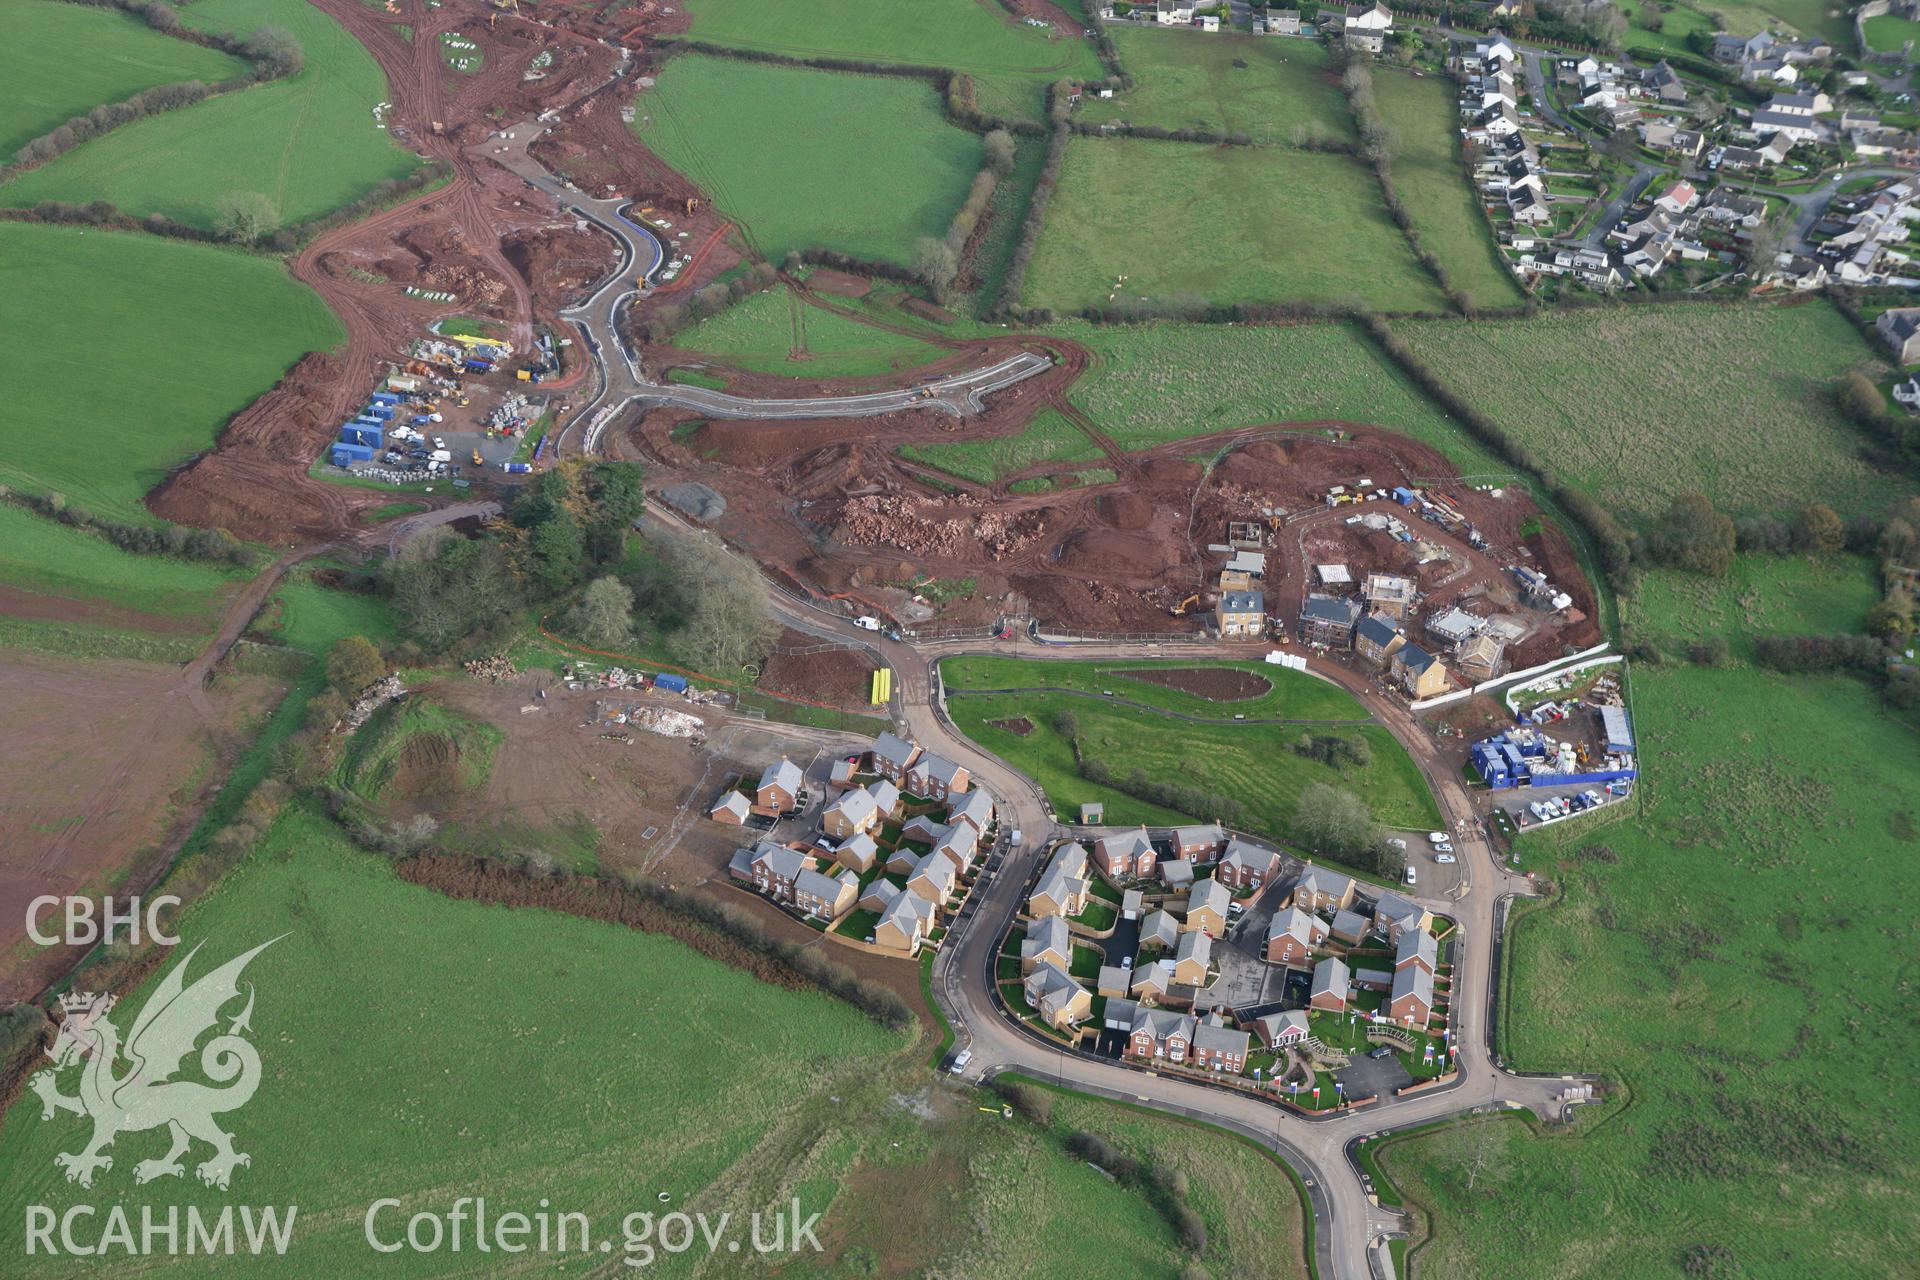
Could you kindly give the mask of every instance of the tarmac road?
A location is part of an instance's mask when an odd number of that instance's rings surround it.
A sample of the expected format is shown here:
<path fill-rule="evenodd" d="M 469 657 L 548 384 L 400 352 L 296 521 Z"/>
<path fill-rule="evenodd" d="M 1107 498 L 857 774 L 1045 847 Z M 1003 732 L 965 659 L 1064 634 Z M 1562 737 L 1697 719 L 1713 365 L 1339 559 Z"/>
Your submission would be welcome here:
<path fill-rule="evenodd" d="M 650 280 L 664 261 L 664 247 L 649 230 L 625 216 L 629 202 L 623 198 L 595 199 L 568 185 L 527 152 L 545 130 L 537 122 L 524 122 L 469 150 L 503 167 L 611 235 L 621 247 L 622 265 L 587 299 L 560 314 L 580 327 L 597 369 L 595 390 L 559 434 L 557 446 L 593 453 L 601 433 L 621 409 L 633 405 L 682 407 L 732 419 L 765 420 L 876 416 L 911 408 L 936 409 L 960 418 L 983 411 L 984 397 L 1049 369 L 1053 362 L 1048 356 L 1025 351 L 984 368 L 945 377 L 914 387 L 855 395 L 797 398 L 748 398 L 692 386 L 656 383 L 646 378 L 634 353 L 619 339 L 616 319 L 639 289 L 641 280 Z"/>

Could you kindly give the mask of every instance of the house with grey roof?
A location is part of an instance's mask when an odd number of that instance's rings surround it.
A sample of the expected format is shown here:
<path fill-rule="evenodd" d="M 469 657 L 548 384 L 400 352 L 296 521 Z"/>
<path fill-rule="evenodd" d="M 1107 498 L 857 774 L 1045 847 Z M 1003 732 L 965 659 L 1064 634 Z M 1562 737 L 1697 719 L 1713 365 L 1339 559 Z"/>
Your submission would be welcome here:
<path fill-rule="evenodd" d="M 1316 593 L 1308 595 L 1301 606 L 1298 617 L 1300 635 L 1304 641 L 1339 649 L 1348 647 L 1360 614 L 1360 604 L 1352 599 Z"/>
<path fill-rule="evenodd" d="M 960 800 L 952 805 L 948 812 L 949 823 L 970 825 L 977 833 L 984 834 L 995 818 L 995 806 L 992 796 L 984 788 L 974 787 L 965 792 Z"/>
<path fill-rule="evenodd" d="M 1135 966 L 1130 996 L 1141 1003 L 1151 1005 L 1165 997 L 1174 985 L 1173 971 L 1174 965 L 1171 959 L 1162 959 L 1149 964 Z"/>
<path fill-rule="evenodd" d="M 863 874 L 874 866 L 878 859 L 878 847 L 872 836 L 863 832 L 839 843 L 833 851 L 834 860 L 842 866 L 859 874 Z"/>
<path fill-rule="evenodd" d="M 1268 929 L 1265 957 L 1269 962 L 1293 966 L 1303 966 L 1328 938 L 1328 926 L 1320 918 L 1297 907 L 1287 907 L 1275 912 Z"/>
<path fill-rule="evenodd" d="M 871 752 L 874 771 L 895 784 L 902 783 L 911 764 L 918 758 L 920 751 L 918 744 L 889 732 L 883 732 L 876 739 Z"/>
<path fill-rule="evenodd" d="M 1118 965 L 1102 965 L 1099 969 L 1096 984 L 1096 994 L 1103 997 L 1114 998 L 1125 998 L 1131 989 L 1132 973 L 1130 968 Z"/>
<path fill-rule="evenodd" d="M 966 792 L 970 784 L 970 776 L 966 767 L 931 752 L 920 755 L 908 769 L 903 787 L 906 791 L 924 798 L 943 801 Z"/>
<path fill-rule="evenodd" d="M 1213 878 L 1195 881 L 1188 895 L 1183 931 L 1202 931 L 1218 937 L 1224 933 L 1232 896 L 1228 887 Z"/>
<path fill-rule="evenodd" d="M 1094 856 L 1099 865 L 1109 878 L 1118 881 L 1149 877 L 1152 873 L 1158 857 L 1144 828 L 1143 827 L 1101 837 L 1094 844 Z"/>
<path fill-rule="evenodd" d="M 1386 664 L 1396 649 L 1406 642 L 1399 622 L 1381 613 L 1372 613 L 1361 619 L 1355 630 L 1354 649 L 1363 659 L 1377 666 Z"/>
<path fill-rule="evenodd" d="M 1143 947 L 1154 944 L 1164 947 L 1174 945 L 1179 935 L 1178 921 L 1165 909 L 1157 909 L 1147 913 L 1141 923 L 1140 942 Z"/>
<path fill-rule="evenodd" d="M 1060 917 L 1047 917 L 1030 925 L 1021 943 L 1020 954 L 1021 973 L 1029 973 L 1041 963 L 1052 962 L 1063 968 L 1071 968 L 1071 934 L 1065 920 Z"/>
<path fill-rule="evenodd" d="M 1265 885 L 1278 867 L 1278 855 L 1275 850 L 1236 837 L 1230 840 L 1215 870 L 1214 879 L 1234 890 L 1257 890 Z"/>
<path fill-rule="evenodd" d="M 870 832 L 880 823 L 879 811 L 872 793 L 864 788 L 855 788 L 844 792 L 824 808 L 821 814 L 821 829 L 836 840 L 846 840 L 854 835 Z"/>
<path fill-rule="evenodd" d="M 1395 971 L 1412 966 L 1423 967 L 1430 974 L 1437 970 L 1437 940 L 1433 934 L 1423 929 L 1403 931 L 1396 946 Z"/>
<path fill-rule="evenodd" d="M 952 860 L 940 854 L 929 852 L 908 877 L 907 887 L 932 902 L 938 907 L 945 903 L 957 885 L 957 873 Z"/>
<path fill-rule="evenodd" d="M 875 945 L 898 954 L 913 956 L 935 924 L 936 906 L 911 889 L 898 891 L 884 909 L 875 928 Z"/>
<path fill-rule="evenodd" d="M 931 851 L 933 855 L 943 857 L 953 863 L 956 872 L 964 874 L 972 867 L 977 857 L 979 834 L 977 829 L 966 823 L 956 823 L 947 830 Z"/>
<path fill-rule="evenodd" d="M 735 789 L 729 789 L 710 809 L 708 815 L 712 820 L 730 825 L 743 825 L 751 812 L 751 802 L 745 794 Z"/>
<path fill-rule="evenodd" d="M 811 866 L 811 860 L 799 851 L 764 839 L 754 846 L 751 863 L 755 888 L 763 895 L 777 902 L 792 902 L 795 883 L 801 872 Z"/>
<path fill-rule="evenodd" d="M 1920 362 L 1920 307 L 1903 308 L 1891 308 L 1881 313 L 1874 322 L 1876 331 L 1901 364 Z"/>
<path fill-rule="evenodd" d="M 1195 883 L 1196 870 L 1192 862 L 1183 858 L 1173 858 L 1161 863 L 1157 867 L 1161 880 L 1172 890 L 1188 890 Z"/>
<path fill-rule="evenodd" d="M 840 877 L 834 877 L 808 867 L 799 872 L 794 881 L 793 904 L 810 916 L 830 922 L 837 920 L 852 909 L 858 895 L 858 879 L 850 873 L 844 871 Z"/>
<path fill-rule="evenodd" d="M 1091 883 L 1086 875 L 1087 850 L 1079 843 L 1067 842 L 1056 848 L 1028 901 L 1028 914 L 1037 917 L 1078 915 L 1085 910 Z"/>
<path fill-rule="evenodd" d="M 1292 896 L 1292 904 L 1310 912 L 1334 911 L 1343 910 L 1352 904 L 1357 891 L 1357 885 L 1352 878 L 1326 867 L 1308 864 L 1302 872 L 1295 885 Z"/>
<path fill-rule="evenodd" d="M 1332 937 L 1351 946 L 1362 942 L 1373 927 L 1370 915 L 1350 909 L 1343 909 L 1334 914 L 1329 931 Z"/>
<path fill-rule="evenodd" d="M 1198 1067 L 1235 1074 L 1244 1070 L 1251 1039 L 1249 1032 L 1228 1027 L 1219 1013 L 1210 1013 L 1198 1020 L 1192 1040 L 1191 1053 L 1193 1064 Z"/>
<path fill-rule="evenodd" d="M 1417 964 L 1396 970 L 1386 1009 L 1387 1016 L 1395 1023 L 1424 1030 L 1429 1023 L 1433 1007 L 1434 975 Z"/>
<path fill-rule="evenodd" d="M 1254 1029 L 1263 1044 L 1270 1049 L 1284 1048 L 1303 1041 L 1310 1036 L 1310 1028 L 1307 1014 L 1302 1010 L 1289 1010 L 1265 1015 L 1255 1020 Z"/>
<path fill-rule="evenodd" d="M 1084 1020 L 1091 1012 L 1092 994 L 1074 981 L 1067 971 L 1052 963 L 1044 963 L 1024 978 L 1024 991 L 1028 1002 L 1048 1025 L 1063 1030 Z"/>
<path fill-rule="evenodd" d="M 1172 979 L 1175 985 L 1201 987 L 1208 985 L 1211 968 L 1212 938 L 1204 932 L 1191 931 L 1181 934 L 1173 963 Z"/>
<path fill-rule="evenodd" d="M 1309 1007 L 1316 1009 L 1344 1012 L 1350 995 L 1350 971 L 1346 963 L 1338 957 L 1329 957 L 1320 961 L 1313 971 L 1310 990 Z"/>
<path fill-rule="evenodd" d="M 762 812 L 770 814 L 783 814 L 792 810 L 803 787 L 803 775 L 798 766 L 784 756 L 779 760 L 768 765 L 762 774 L 756 789 L 756 807 Z"/>
<path fill-rule="evenodd" d="M 1427 909 L 1391 891 L 1381 893 L 1376 903 L 1374 914 L 1374 926 L 1387 937 L 1389 941 L 1397 945 L 1402 933 L 1411 930 L 1427 930 L 1432 922 L 1432 915 Z"/>
<path fill-rule="evenodd" d="M 1140 1007 L 1136 1013 L 1126 1052 L 1129 1057 L 1144 1060 L 1162 1060 L 1177 1064 L 1187 1062 L 1197 1022 L 1192 1016 L 1148 1007 Z"/>
<path fill-rule="evenodd" d="M 1225 849 L 1228 837 L 1223 827 L 1217 823 L 1184 826 L 1173 828 L 1172 839 L 1175 853 L 1196 863 L 1208 862 Z"/>

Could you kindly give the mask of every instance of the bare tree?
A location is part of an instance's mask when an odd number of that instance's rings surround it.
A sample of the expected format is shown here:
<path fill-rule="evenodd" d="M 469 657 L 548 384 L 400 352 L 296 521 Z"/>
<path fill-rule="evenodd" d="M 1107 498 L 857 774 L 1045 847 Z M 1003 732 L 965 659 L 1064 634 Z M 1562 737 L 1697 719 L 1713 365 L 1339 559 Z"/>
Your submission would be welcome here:
<path fill-rule="evenodd" d="M 684 625 L 669 637 L 670 646 L 693 665 L 715 676 L 729 675 L 764 659 L 780 629 L 771 616 L 763 584 L 756 573 L 728 554 L 716 538 L 703 534 L 671 542 L 667 550 L 690 605 Z"/>
<path fill-rule="evenodd" d="M 1482 1121 L 1455 1126 L 1441 1141 L 1437 1156 L 1439 1163 L 1458 1179 L 1469 1200 L 1476 1194 L 1491 1195 L 1510 1177 L 1511 1170 L 1504 1130 L 1495 1121 Z"/>
<path fill-rule="evenodd" d="M 255 192 L 231 192 L 220 198 L 216 205 L 215 226 L 222 236 L 237 243 L 252 245 L 273 232 L 279 226 L 279 217 L 274 205 L 265 195 Z"/>

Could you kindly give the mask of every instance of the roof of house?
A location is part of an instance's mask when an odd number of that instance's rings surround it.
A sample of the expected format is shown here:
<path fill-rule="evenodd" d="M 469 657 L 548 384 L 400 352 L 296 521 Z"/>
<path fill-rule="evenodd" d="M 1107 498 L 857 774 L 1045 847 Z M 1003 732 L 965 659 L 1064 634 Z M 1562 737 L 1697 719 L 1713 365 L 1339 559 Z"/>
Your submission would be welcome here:
<path fill-rule="evenodd" d="M 865 789 L 874 800 L 878 809 L 884 813 L 891 813 L 899 805 L 900 793 L 898 786 L 890 780 L 881 778 L 869 784 Z"/>
<path fill-rule="evenodd" d="M 1084 877 L 1086 857 L 1084 847 L 1070 843 L 1056 850 L 1035 888 L 1033 896 L 1044 897 L 1063 906 L 1068 900 L 1085 890 L 1087 883 Z"/>
<path fill-rule="evenodd" d="M 1429 631 L 1447 638 L 1462 638 L 1480 629 L 1483 624 L 1481 619 L 1457 607 L 1450 608 L 1439 616 L 1429 619 L 1426 625 Z"/>
<path fill-rule="evenodd" d="M 1187 906 L 1189 917 L 1197 910 L 1208 909 L 1224 917 L 1232 900 L 1231 889 L 1216 879 L 1210 878 L 1196 881 L 1189 892 Z"/>
<path fill-rule="evenodd" d="M 1176 1035 L 1191 1043 L 1196 1027 L 1196 1020 L 1188 1015 L 1169 1010 L 1138 1006 L 1132 1030 L 1135 1035 L 1145 1030 L 1157 1042 Z"/>
<path fill-rule="evenodd" d="M 1116 965 L 1101 965 L 1098 972 L 1096 985 L 1099 990 L 1129 990 L 1131 981 L 1131 969 Z"/>
<path fill-rule="evenodd" d="M 1430 968 L 1437 967 L 1437 940 L 1433 934 L 1424 929 L 1410 929 L 1403 932 L 1396 950 L 1396 968 L 1414 960 L 1423 960 Z"/>
<path fill-rule="evenodd" d="M 1401 634 L 1401 628 L 1395 621 L 1380 614 L 1370 614 L 1361 620 L 1355 633 L 1359 639 L 1378 646 L 1390 644 L 1395 637 Z"/>
<path fill-rule="evenodd" d="M 1231 838 L 1221 859 L 1221 867 L 1244 868 L 1266 871 L 1271 869 L 1278 855 L 1274 850 L 1237 838 Z"/>
<path fill-rule="evenodd" d="M 1260 613 L 1264 611 L 1264 603 L 1263 594 L 1258 591 L 1226 591 L 1221 594 L 1219 610 L 1229 613 Z"/>
<path fill-rule="evenodd" d="M 1194 864 L 1187 858 L 1180 857 L 1167 860 L 1159 865 L 1158 870 L 1163 880 L 1171 887 L 1179 888 L 1192 885 L 1195 880 Z"/>
<path fill-rule="evenodd" d="M 1425 909 L 1393 892 L 1387 891 L 1380 895 L 1375 908 L 1375 918 L 1400 924 L 1404 927 L 1418 925 L 1426 916 Z"/>
<path fill-rule="evenodd" d="M 843 887 L 841 882 L 819 871 L 809 868 L 801 871 L 795 878 L 794 888 L 795 894 L 804 894 L 825 900 L 832 901 L 838 898 Z"/>
<path fill-rule="evenodd" d="M 1189 825 L 1175 828 L 1174 835 L 1177 844 L 1181 846 L 1224 843 L 1226 839 L 1224 828 L 1217 823 Z"/>
<path fill-rule="evenodd" d="M 1201 1020 L 1196 1026 L 1191 1043 L 1196 1050 L 1221 1053 L 1231 1056 L 1243 1056 L 1247 1053 L 1251 1038 L 1248 1032 L 1224 1027 L 1207 1020 Z"/>
<path fill-rule="evenodd" d="M 1358 611 L 1357 603 L 1346 599 L 1315 593 L 1307 596 L 1301 607 L 1300 616 L 1302 621 L 1313 621 L 1351 626 Z"/>
<path fill-rule="evenodd" d="M 919 749 L 917 744 L 902 738 L 890 732 L 883 732 L 876 739 L 871 752 L 877 760 L 883 760 L 903 768 L 912 759 Z"/>
<path fill-rule="evenodd" d="M 1053 953 L 1069 959 L 1071 952 L 1071 933 L 1065 918 L 1050 915 L 1029 926 L 1026 937 L 1020 946 L 1023 959 Z"/>
<path fill-rule="evenodd" d="M 742 878 L 751 878 L 755 854 L 753 850 L 742 847 L 735 850 L 728 864 L 729 873 Z"/>
<path fill-rule="evenodd" d="M 1172 962 L 1168 960 L 1160 960 L 1153 964 L 1139 966 L 1135 968 L 1131 991 L 1136 993 L 1148 989 L 1156 990 L 1164 993 L 1172 984 Z"/>
<path fill-rule="evenodd" d="M 983 829 L 994 819 L 994 805 L 991 795 L 983 788 L 974 788 L 952 804 L 949 810 L 949 818 L 955 820 L 964 818 Z"/>
<path fill-rule="evenodd" d="M 763 789 L 775 785 L 790 794 L 797 794 L 803 784 L 803 775 L 800 769 L 789 759 L 782 757 L 779 761 L 769 764 L 763 772 L 758 786 Z"/>
<path fill-rule="evenodd" d="M 1302 892 L 1330 895 L 1337 899 L 1345 896 L 1354 884 L 1352 878 L 1324 866 L 1310 865 L 1304 870 L 1296 883 L 1295 890 L 1296 897 Z"/>
<path fill-rule="evenodd" d="M 937 852 L 930 852 L 918 863 L 909 879 L 909 883 L 922 879 L 939 890 L 942 898 L 950 892 L 957 878 L 957 871 L 952 861 Z"/>
<path fill-rule="evenodd" d="M 794 880 L 807 866 L 809 861 L 806 855 L 785 846 L 763 841 L 756 846 L 753 863 L 756 867 L 764 865 L 772 877 L 786 881 Z"/>
<path fill-rule="evenodd" d="M 1433 1001 L 1433 974 L 1416 965 L 1396 970 L 1389 1000 L 1397 1000 L 1407 995 L 1414 995 L 1430 1008 Z"/>
<path fill-rule="evenodd" d="M 1326 925 L 1315 916 L 1297 907 L 1291 907 L 1281 911 L 1276 911 L 1270 922 L 1267 937 L 1270 942 L 1289 935 L 1305 946 L 1315 945 L 1316 934 L 1324 937 Z"/>
<path fill-rule="evenodd" d="M 1144 827 L 1102 837 L 1097 842 L 1100 849 L 1107 857 L 1133 859 L 1143 852 L 1151 852 L 1151 842 Z"/>
<path fill-rule="evenodd" d="M 924 753 L 911 767 L 911 771 L 943 784 L 951 784 L 964 767 L 935 753 Z"/>
<path fill-rule="evenodd" d="M 1333 932 L 1344 937 L 1363 937 L 1370 927 L 1370 919 L 1361 913 L 1348 909 L 1342 909 L 1335 914 L 1331 927 Z"/>
<path fill-rule="evenodd" d="M 1276 1041 L 1288 1036 L 1303 1037 L 1309 1034 L 1309 1020 L 1304 1010 L 1289 1010 L 1265 1015 L 1258 1019 L 1256 1024 L 1269 1042 Z"/>
<path fill-rule="evenodd" d="M 823 813 L 823 819 L 829 814 L 837 814 L 849 822 L 859 826 L 877 815 L 877 805 L 871 792 L 865 789 L 855 789 L 845 792 L 831 803 Z"/>
<path fill-rule="evenodd" d="M 1156 909 L 1145 916 L 1142 921 L 1140 939 L 1143 943 L 1147 941 L 1158 941 L 1164 944 L 1174 941 L 1178 935 L 1178 925 L 1170 913 L 1163 909 Z"/>
<path fill-rule="evenodd" d="M 1328 957 L 1320 962 L 1313 970 L 1309 999 L 1327 994 L 1336 995 L 1344 1001 L 1348 996 L 1350 984 L 1350 972 L 1346 963 L 1338 957 Z"/>
<path fill-rule="evenodd" d="M 946 851 L 958 855 L 963 862 L 971 862 L 977 850 L 979 838 L 979 832 L 969 824 L 958 823 L 948 828 L 934 847 L 934 852 Z"/>
<path fill-rule="evenodd" d="M 1877 322 L 1884 332 L 1902 341 L 1920 332 L 1920 308 L 1894 308 L 1882 313 Z"/>
<path fill-rule="evenodd" d="M 711 808 L 709 812 L 725 811 L 743 818 L 750 812 L 751 803 L 744 794 L 736 790 L 731 790 Z"/>
<path fill-rule="evenodd" d="M 877 857 L 878 845 L 868 832 L 859 832 L 841 843 L 838 850 L 849 853 L 864 861 Z"/>
<path fill-rule="evenodd" d="M 891 925 L 906 933 L 918 931 L 923 932 L 932 925 L 935 914 L 935 905 L 911 889 L 903 889 L 896 893 L 881 914 L 876 927 Z"/>
<path fill-rule="evenodd" d="M 887 879 L 875 877 L 860 894 L 859 901 L 862 906 L 876 907 L 884 912 L 901 894 L 907 892 Z"/>
<path fill-rule="evenodd" d="M 1181 934 L 1175 956 L 1176 963 L 1194 960 L 1204 966 L 1210 962 L 1212 943 L 1211 937 L 1203 931 L 1195 930 Z"/>
<path fill-rule="evenodd" d="M 1084 991 L 1067 972 L 1052 962 L 1042 962 L 1025 980 L 1025 988 L 1030 1002 L 1046 1016 L 1050 1017 Z"/>
<path fill-rule="evenodd" d="M 1412 642 L 1408 642 L 1399 648 L 1394 655 L 1394 661 L 1404 669 L 1422 674 L 1438 660 L 1420 646 Z"/>

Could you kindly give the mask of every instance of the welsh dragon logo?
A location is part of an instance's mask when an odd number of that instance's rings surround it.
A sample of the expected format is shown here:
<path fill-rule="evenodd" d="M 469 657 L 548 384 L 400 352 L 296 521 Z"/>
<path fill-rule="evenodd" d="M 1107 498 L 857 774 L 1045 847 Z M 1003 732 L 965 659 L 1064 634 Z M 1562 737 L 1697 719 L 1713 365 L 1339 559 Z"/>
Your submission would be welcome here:
<path fill-rule="evenodd" d="M 54 1065 L 35 1074 L 28 1083 L 42 1100 L 44 1120 L 63 1110 L 93 1120 L 93 1136 L 81 1151 L 55 1155 L 68 1181 L 90 1188 L 96 1171 L 111 1170 L 113 1160 L 103 1152 L 120 1134 L 167 1127 L 172 1145 L 162 1158 L 141 1160 L 134 1169 L 137 1184 L 185 1173 L 181 1160 L 196 1139 L 213 1146 L 213 1155 L 195 1168 L 202 1183 L 227 1190 L 234 1168 L 252 1163 L 213 1118 L 242 1107 L 256 1092 L 262 1071 L 258 1052 L 246 1038 L 255 995 L 248 983 L 245 1007 L 199 1051 L 199 1071 L 221 1088 L 174 1078 L 204 1033 L 218 1024 L 220 1010 L 239 995 L 239 978 L 246 965 L 277 938 L 257 946 L 186 986 L 185 974 L 200 946 L 170 968 L 135 1020 L 124 1044 L 109 1014 L 118 1002 L 112 995 L 87 993 L 61 996 L 64 1017 L 49 1053 Z M 57 1083 L 62 1072 L 80 1065 L 78 1095 L 61 1094 Z"/>

